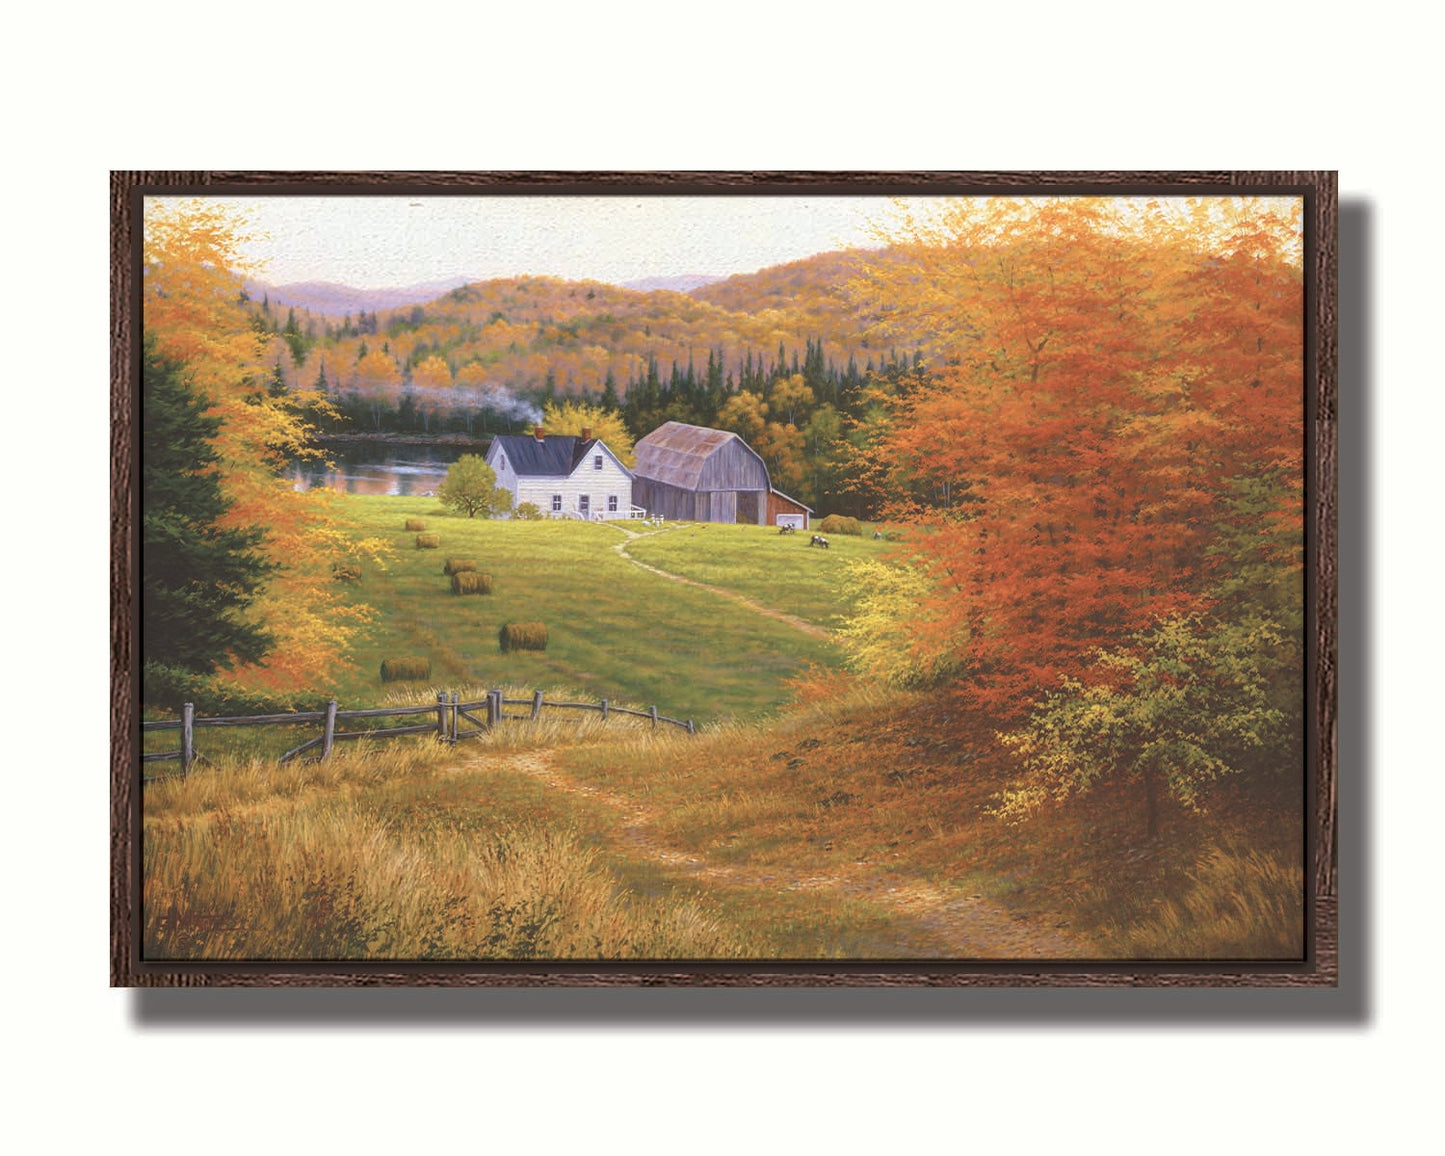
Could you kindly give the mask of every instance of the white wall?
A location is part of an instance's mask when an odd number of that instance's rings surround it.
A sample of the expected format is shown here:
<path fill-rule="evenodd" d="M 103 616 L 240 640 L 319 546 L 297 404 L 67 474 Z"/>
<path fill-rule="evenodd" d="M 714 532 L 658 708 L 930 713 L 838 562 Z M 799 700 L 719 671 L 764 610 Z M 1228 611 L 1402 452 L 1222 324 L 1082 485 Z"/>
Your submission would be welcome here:
<path fill-rule="evenodd" d="M 498 483 L 513 494 L 515 506 L 531 501 L 547 516 L 562 517 L 580 513 L 582 495 L 590 497 L 589 520 L 616 520 L 628 518 L 632 502 L 632 480 L 630 475 L 610 451 L 601 446 L 596 447 L 569 477 L 519 477 L 507 456 L 495 442 L 486 458 L 497 473 Z M 562 511 L 554 511 L 552 501 L 554 494 L 562 497 Z M 608 511 L 608 497 L 617 497 L 617 510 Z M 601 469 L 595 468 L 594 461 L 599 456 L 602 460 Z"/>

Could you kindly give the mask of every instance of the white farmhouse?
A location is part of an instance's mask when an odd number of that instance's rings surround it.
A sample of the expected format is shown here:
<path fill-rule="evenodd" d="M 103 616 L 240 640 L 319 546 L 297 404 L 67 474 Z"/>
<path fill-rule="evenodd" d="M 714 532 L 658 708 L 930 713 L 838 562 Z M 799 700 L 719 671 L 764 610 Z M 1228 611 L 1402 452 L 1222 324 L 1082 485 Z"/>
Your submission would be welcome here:
<path fill-rule="evenodd" d="M 624 519 L 632 516 L 633 473 L 599 440 L 592 437 L 590 429 L 584 429 L 581 437 L 549 435 L 539 425 L 531 435 L 505 435 L 494 437 L 484 460 L 495 472 L 498 485 L 512 492 L 515 507 L 528 502 L 535 504 L 546 517 L 574 517 L 589 521 Z"/>

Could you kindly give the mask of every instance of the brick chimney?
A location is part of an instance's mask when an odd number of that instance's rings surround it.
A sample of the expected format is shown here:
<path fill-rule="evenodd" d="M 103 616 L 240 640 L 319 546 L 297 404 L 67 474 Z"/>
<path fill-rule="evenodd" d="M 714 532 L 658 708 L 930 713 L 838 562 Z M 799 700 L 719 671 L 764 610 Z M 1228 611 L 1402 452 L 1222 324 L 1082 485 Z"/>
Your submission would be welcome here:
<path fill-rule="evenodd" d="M 593 432 L 591 427 L 583 427 L 581 434 L 582 440 L 587 441 L 592 440 Z"/>
<path fill-rule="evenodd" d="M 545 440 L 545 430 L 543 426 L 538 425 L 534 427 L 534 437 L 536 441 L 541 442 Z"/>

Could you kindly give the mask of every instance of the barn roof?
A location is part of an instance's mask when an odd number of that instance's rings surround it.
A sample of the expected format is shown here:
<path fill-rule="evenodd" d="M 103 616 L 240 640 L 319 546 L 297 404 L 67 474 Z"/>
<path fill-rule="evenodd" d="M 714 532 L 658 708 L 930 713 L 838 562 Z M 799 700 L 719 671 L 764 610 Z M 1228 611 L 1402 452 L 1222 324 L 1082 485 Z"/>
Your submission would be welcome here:
<path fill-rule="evenodd" d="M 569 476 L 585 458 L 594 446 L 599 444 L 599 439 L 584 439 L 571 435 L 550 435 L 539 441 L 533 435 L 499 435 L 493 438 L 499 449 L 507 454 L 514 470 L 520 476 Z"/>
<path fill-rule="evenodd" d="M 635 474 L 684 489 L 697 489 L 702 471 L 709 457 L 721 446 L 734 439 L 741 440 L 735 433 L 669 421 L 639 440 L 635 445 L 636 459 Z"/>

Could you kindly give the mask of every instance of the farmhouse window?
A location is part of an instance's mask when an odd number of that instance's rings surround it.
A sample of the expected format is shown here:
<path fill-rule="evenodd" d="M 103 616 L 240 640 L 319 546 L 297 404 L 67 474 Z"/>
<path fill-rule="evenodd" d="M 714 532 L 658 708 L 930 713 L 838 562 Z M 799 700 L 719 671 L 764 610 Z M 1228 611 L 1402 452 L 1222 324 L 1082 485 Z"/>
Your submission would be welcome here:
<path fill-rule="evenodd" d="M 615 495 L 608 495 L 608 512 L 618 512 L 618 497 Z"/>
<path fill-rule="evenodd" d="M 594 470 L 601 470 L 603 467 L 603 456 L 599 454 L 594 456 L 593 463 Z"/>
<path fill-rule="evenodd" d="M 590 495 L 581 495 L 578 500 L 579 504 L 579 511 L 584 514 L 590 511 Z"/>
<path fill-rule="evenodd" d="M 553 512 L 561 512 L 563 508 L 563 497 L 559 494 L 553 494 L 551 500 L 551 508 Z"/>
<path fill-rule="evenodd" d="M 499 453 L 498 462 L 499 469 L 504 470 L 506 469 L 506 462 L 504 454 Z"/>

